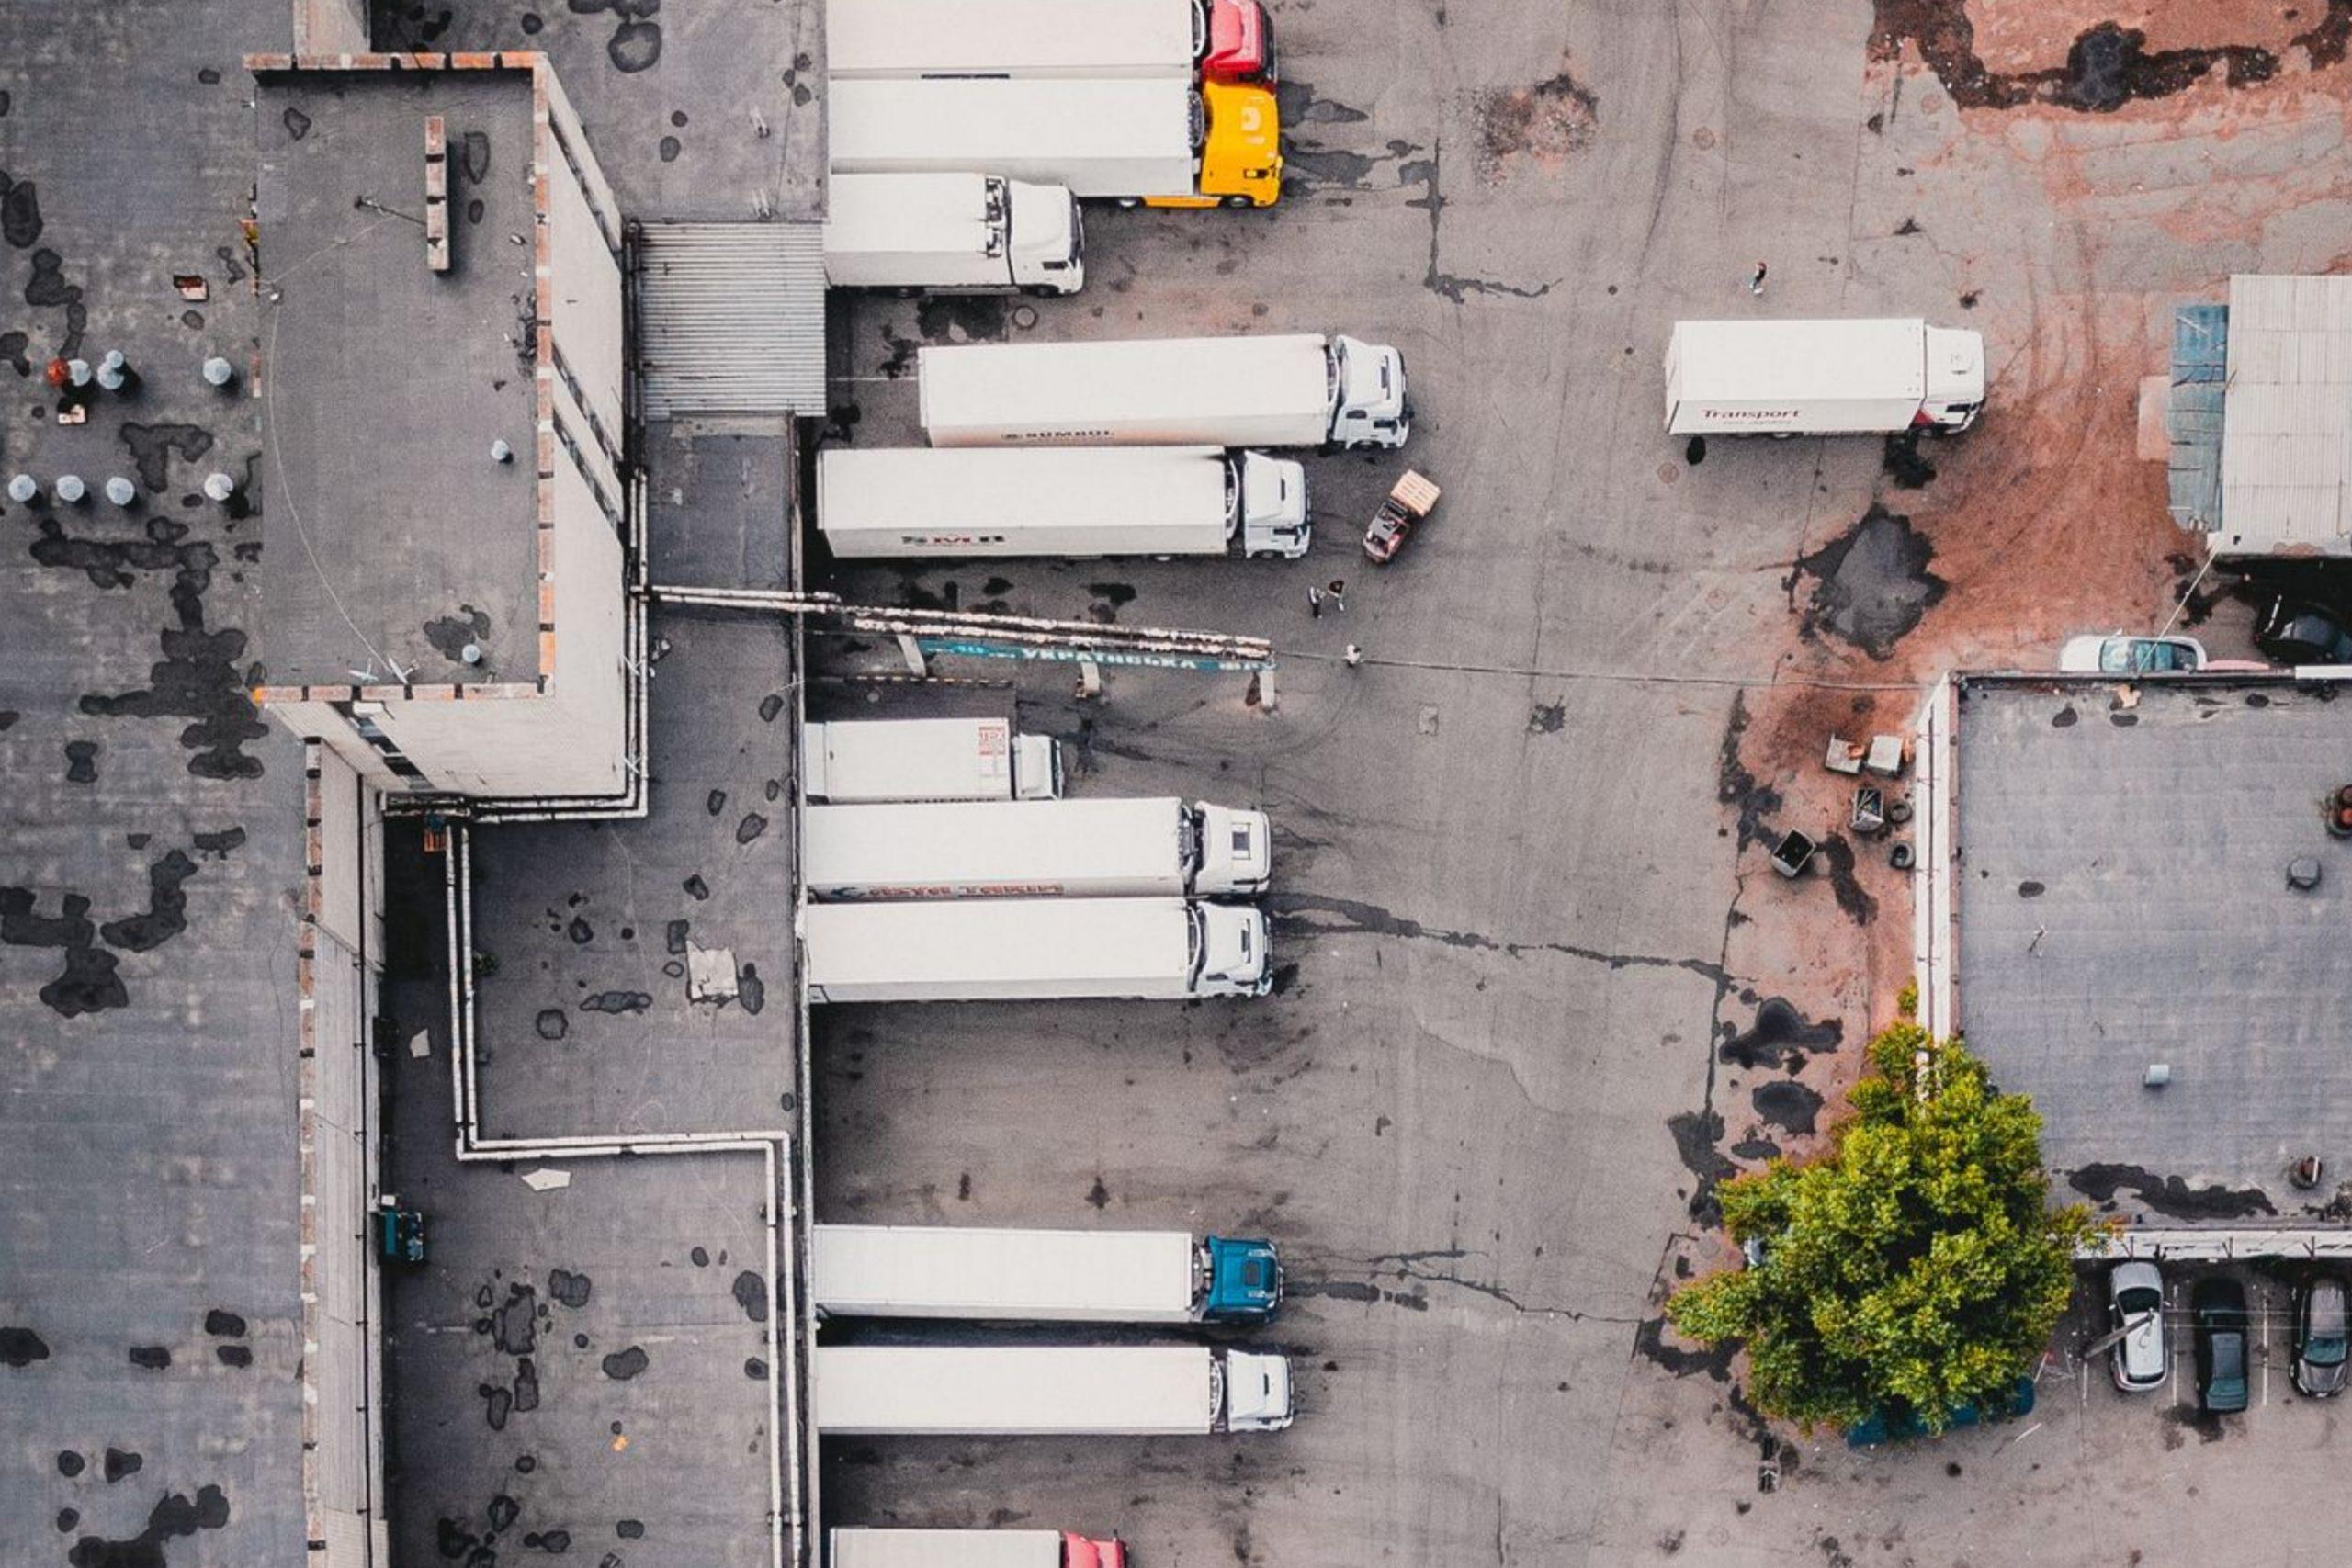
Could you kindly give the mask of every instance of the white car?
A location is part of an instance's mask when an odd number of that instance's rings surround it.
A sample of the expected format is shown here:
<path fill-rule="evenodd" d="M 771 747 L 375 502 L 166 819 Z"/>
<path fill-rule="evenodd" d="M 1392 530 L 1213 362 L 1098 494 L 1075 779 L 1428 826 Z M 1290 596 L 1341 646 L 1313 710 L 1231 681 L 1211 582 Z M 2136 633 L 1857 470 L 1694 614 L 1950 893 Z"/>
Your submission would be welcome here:
<path fill-rule="evenodd" d="M 2128 676 L 2195 671 L 2205 669 L 2209 661 L 2204 648 L 2195 639 L 2183 637 L 2149 637 L 2120 634 L 2109 636 L 2088 635 L 2070 638 L 2062 649 L 2059 663 L 2061 672 Z"/>
<path fill-rule="evenodd" d="M 2165 1382 L 2168 1367 L 2168 1348 L 2163 1314 L 2164 1286 L 2161 1271 L 2154 1263 L 2134 1260 L 2116 1265 L 2109 1273 L 2109 1329 L 2124 1331 L 2111 1349 L 2111 1372 L 2118 1389 L 2126 1393 L 2147 1392 Z"/>

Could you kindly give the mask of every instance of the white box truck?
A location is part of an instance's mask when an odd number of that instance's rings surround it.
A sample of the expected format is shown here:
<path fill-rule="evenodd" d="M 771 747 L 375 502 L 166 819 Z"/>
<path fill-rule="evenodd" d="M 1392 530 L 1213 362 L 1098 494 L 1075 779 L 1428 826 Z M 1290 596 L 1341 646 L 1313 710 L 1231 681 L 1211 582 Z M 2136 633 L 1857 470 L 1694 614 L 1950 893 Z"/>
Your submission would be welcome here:
<path fill-rule="evenodd" d="M 824 449 L 818 457 L 817 524 L 837 558 L 1200 556 L 1299 558 L 1313 540 L 1306 471 L 1298 461 L 1212 446 Z"/>
<path fill-rule="evenodd" d="M 1011 897 L 1253 897 L 1264 891 L 1271 874 L 1271 830 L 1266 813 L 1168 796 L 1035 802 L 961 802 L 810 806 L 805 813 L 800 872 L 808 897 L 822 902 Z"/>
<path fill-rule="evenodd" d="M 1052 738 L 1014 733 L 1010 720 L 1000 718 L 920 719 L 811 722 L 804 728 L 802 751 L 803 792 L 808 799 L 842 804 L 929 801 L 1058 799 L 1064 784 L 1059 747 Z"/>
<path fill-rule="evenodd" d="M 863 77 L 993 76 L 1156 77 L 1264 80 L 1272 67 L 1271 33 L 1260 0 L 829 0 L 825 20 L 826 70 L 833 83 Z"/>
<path fill-rule="evenodd" d="M 1403 446 L 1410 432 L 1411 412 L 1403 358 L 1396 349 L 1343 336 L 1268 335 L 923 347 L 918 354 L 919 417 L 931 446 Z"/>
<path fill-rule="evenodd" d="M 1034 1230 L 927 1225 L 820 1224 L 813 1226 L 811 1293 L 819 1313 L 828 1315 L 941 1318 L 974 1321 L 1089 1321 L 1116 1323 L 1255 1323 L 1272 1318 L 1281 1303 L 1283 1275 L 1273 1243 L 1258 1238 L 1195 1237 L 1186 1232 Z"/>
<path fill-rule="evenodd" d="M 966 172 L 1067 187 L 1078 197 L 1159 206 L 1272 206 L 1280 193 L 1279 111 L 1272 95 L 1261 87 L 1170 79 L 988 78 L 833 79 L 826 104 L 830 164 L 833 175 Z"/>
<path fill-rule="evenodd" d="M 942 1436 L 1103 1435 L 1169 1436 L 1280 1429 L 1294 1420 L 1290 1369 L 1282 1355 L 1198 1346 L 829 1346 L 816 1348 L 812 1376 L 814 1423 L 820 1435 Z"/>
<path fill-rule="evenodd" d="M 801 912 L 810 998 L 817 1003 L 1115 998 L 1155 999 L 1264 995 L 1272 986 L 1266 917 L 1256 908 L 1164 898 L 1032 898 L 808 905 Z"/>
<path fill-rule="evenodd" d="M 1984 400 L 1985 363 L 1982 336 L 1974 331 L 1937 328 L 1916 319 L 1749 321 L 1677 321 L 1666 355 L 1666 429 L 1672 434 L 1831 434 L 1964 430 L 1973 422 Z"/>
<path fill-rule="evenodd" d="M 1083 288 L 1083 226 L 1078 203 L 1068 188 L 968 173 L 837 175 L 830 180 L 823 243 L 827 283 L 836 288 L 876 288 L 938 292 L 1069 294 Z"/>
<path fill-rule="evenodd" d="M 1074 1532 L 1030 1529 L 942 1529 L 837 1527 L 829 1531 L 830 1568 L 1125 1568 L 1125 1545 L 1118 1538 L 1093 1539 Z"/>

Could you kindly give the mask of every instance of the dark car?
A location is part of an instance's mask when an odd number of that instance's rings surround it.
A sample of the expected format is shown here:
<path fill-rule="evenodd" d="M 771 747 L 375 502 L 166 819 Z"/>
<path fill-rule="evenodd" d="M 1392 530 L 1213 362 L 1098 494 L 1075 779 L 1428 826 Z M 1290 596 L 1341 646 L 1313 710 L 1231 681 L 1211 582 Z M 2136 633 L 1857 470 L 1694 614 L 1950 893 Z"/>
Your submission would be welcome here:
<path fill-rule="evenodd" d="M 2294 665 L 2332 665 L 2352 663 L 2352 630 L 2335 615 L 2281 594 L 2273 596 L 2259 611 L 2253 639 L 2262 653 L 2283 663 Z"/>
<path fill-rule="evenodd" d="M 2199 1281 L 2191 1293 L 2191 1310 L 2194 1327 L 2196 1372 L 2201 1409 L 2210 1414 L 2242 1413 L 2248 1405 L 2248 1317 L 2244 1288 L 2233 1279 L 2210 1279 Z"/>
<path fill-rule="evenodd" d="M 1854 1449 L 1869 1449 L 1910 1440 L 1930 1434 L 1928 1425 L 1909 1408 L 1882 1406 L 1874 1409 L 1847 1432 L 1847 1443 Z M 1984 1422 L 2013 1419 L 2030 1413 L 2035 1407 L 2035 1383 L 2030 1377 L 2020 1377 L 2008 1390 L 1982 1404 L 1972 1401 L 1955 1405 L 1945 1414 L 1944 1431 L 1962 1429 Z"/>
<path fill-rule="evenodd" d="M 2352 1346 L 2352 1312 L 2348 1312 L 2346 1285 L 2337 1277 L 2323 1275 L 2297 1291 L 2294 1321 L 2295 1362 L 2292 1376 L 2295 1388 L 2312 1397 L 2330 1397 L 2345 1390 L 2352 1362 L 2346 1352 Z"/>

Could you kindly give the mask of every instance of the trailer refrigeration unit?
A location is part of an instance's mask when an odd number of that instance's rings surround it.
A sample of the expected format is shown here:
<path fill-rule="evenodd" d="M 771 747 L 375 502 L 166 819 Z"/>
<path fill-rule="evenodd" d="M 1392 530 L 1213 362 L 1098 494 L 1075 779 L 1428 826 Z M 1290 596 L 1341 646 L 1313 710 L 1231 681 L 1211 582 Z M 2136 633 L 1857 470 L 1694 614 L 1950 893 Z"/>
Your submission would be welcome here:
<path fill-rule="evenodd" d="M 859 904 L 809 904 L 801 910 L 808 992 L 815 1003 L 1118 998 L 1157 999 L 1264 995 L 1272 986 L 1267 922 L 1259 908 L 1168 898 L 990 898 Z"/>
<path fill-rule="evenodd" d="M 918 353 L 919 413 L 927 442 L 936 447 L 1005 446 L 1159 446 L 1399 447 L 1410 435 L 1411 412 L 1403 357 L 1396 349 L 1343 336 L 1272 335 L 923 347 Z"/>
<path fill-rule="evenodd" d="M 1294 1419 L 1290 1369 L 1282 1355 L 1198 1346 L 829 1346 L 817 1348 L 812 1373 L 814 1422 L 820 1435 L 940 1436 L 1035 1435 L 1172 1436 L 1280 1429 Z"/>
<path fill-rule="evenodd" d="M 1064 786 L 1059 748 L 1052 737 L 1015 734 L 1009 720 L 1001 718 L 921 719 L 811 722 L 804 728 L 802 750 L 803 791 L 808 800 L 844 804 L 930 801 L 1040 801 L 1058 798 Z"/>
<path fill-rule="evenodd" d="M 1052 801 L 811 806 L 805 814 L 800 874 L 809 899 L 825 902 L 1008 897 L 1253 897 L 1264 891 L 1271 874 L 1271 830 L 1265 813 L 1162 797 Z"/>
<path fill-rule="evenodd" d="M 823 240 L 826 277 L 830 286 L 970 293 L 1025 292 L 1046 295 L 1075 293 L 1083 287 L 1083 227 L 1077 201 L 1068 189 L 968 173 L 836 175 L 830 182 Z"/>
<path fill-rule="evenodd" d="M 1125 1544 L 1116 1538 L 1092 1539 L 1073 1532 L 1028 1529 L 937 1529 L 842 1527 L 829 1530 L 829 1568 L 1126 1568 Z"/>
<path fill-rule="evenodd" d="M 828 448 L 819 453 L 816 521 L 836 558 L 1213 556 L 1299 558 L 1313 538 L 1305 469 L 1298 461 L 1211 446 L 1102 446 L 1006 448 Z"/>
<path fill-rule="evenodd" d="M 826 101 L 830 164 L 833 175 L 964 172 L 1068 188 L 1078 197 L 1160 207 L 1271 206 L 1279 198 L 1282 165 L 1274 95 L 1260 86 L 1208 82 L 1195 86 L 1181 79 L 958 78 L 832 80 Z"/>
<path fill-rule="evenodd" d="M 830 0 L 825 16 L 826 72 L 830 80 L 975 76 L 1202 79 L 1238 82 L 1272 82 L 1274 73 L 1272 35 L 1261 0 Z"/>
<path fill-rule="evenodd" d="M 1985 361 L 1982 335 L 1974 331 L 1937 328 L 1918 319 L 1755 321 L 1680 321 L 1675 325 L 1666 356 L 1666 429 L 1671 434 L 1834 434 L 1964 430 L 1974 421 L 1985 397 Z"/>
<path fill-rule="evenodd" d="M 831 1316 L 919 1317 L 994 1322 L 1074 1321 L 1141 1324 L 1256 1323 L 1271 1319 L 1280 1304 L 1283 1279 L 1278 1255 L 1270 1240 L 1193 1236 L 1185 1232 L 1032 1230 L 939 1226 L 820 1224 L 813 1227 L 811 1292 L 819 1313 Z"/>

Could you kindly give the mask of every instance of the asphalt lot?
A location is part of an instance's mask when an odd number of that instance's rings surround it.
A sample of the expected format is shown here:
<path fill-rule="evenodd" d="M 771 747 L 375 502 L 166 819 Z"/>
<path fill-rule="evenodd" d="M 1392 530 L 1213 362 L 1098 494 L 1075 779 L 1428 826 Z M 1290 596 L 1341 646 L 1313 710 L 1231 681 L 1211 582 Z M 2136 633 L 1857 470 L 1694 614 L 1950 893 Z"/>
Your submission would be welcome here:
<path fill-rule="evenodd" d="M 2345 202 L 2305 164 L 2342 141 L 2341 80 L 2292 62 L 2269 87 L 2196 86 L 2088 114 L 2064 101 L 1959 109 L 1901 39 L 1951 6 L 1855 7 L 1483 5 L 1276 7 L 1294 180 L 1272 214 L 1097 214 L 1086 295 L 1049 304 L 859 301 L 842 307 L 835 440 L 912 441 L 911 348 L 920 342 L 1337 329 L 1403 348 L 1420 419 L 1402 457 L 1315 459 L 1317 546 L 1300 564 L 1016 563 L 819 573 L 851 596 L 1271 634 L 1283 652 L 1275 716 L 1247 707 L 1238 680 L 1113 674 L 1107 703 L 1077 705 L 1062 674 L 1027 673 L 992 699 L 1081 751 L 1080 794 L 1183 792 L 1270 809 L 1277 828 L 1278 994 L 1255 1004 L 830 1009 L 816 1022 L 819 1218 L 1261 1229 L 1283 1244 L 1299 1288 L 1271 1337 L 1299 1359 L 1304 1415 L 1280 1437 L 1124 1445 L 1029 1441 L 829 1444 L 823 1486 L 829 1520 L 1120 1529 L 1147 1562 L 2190 1562 L 2223 1548 L 2267 1562 L 2320 1561 L 2335 1527 L 2293 1500 L 2324 1485 L 2334 1412 L 2261 1408 L 2212 1440 L 2094 1382 L 2021 1427 L 1872 1455 L 1758 1427 L 1713 1357 L 1658 1335 L 1658 1302 L 1683 1272 L 1720 1265 L 1703 1185 L 1818 1130 L 1908 965 L 1907 891 L 1877 848 L 1839 845 L 1828 875 L 1790 885 L 1765 872 L 1755 840 L 1776 825 L 1829 826 L 1824 736 L 1899 728 L 1941 668 L 2045 666 L 2066 632 L 2162 620 L 2193 545 L 2164 518 L 2161 468 L 2132 454 L 2137 378 L 2160 367 L 2173 303 L 2212 295 L 2230 268 L 2324 269 Z M 1909 481 L 1869 442 L 1718 444 L 1701 454 L 1658 435 L 1659 353 L 1677 315 L 1922 313 L 1986 332 L 1996 388 L 1985 422 Z M 1396 568 L 1371 570 L 1351 537 L 1403 463 L 1447 487 L 1440 516 Z M 889 713 L 888 691 L 818 682 L 812 712 Z M 817 644 L 820 671 L 888 670 L 884 650 Z M 2066 49 L 2007 34 L 2064 95 Z M 1344 576 L 1347 614 L 1309 620 L 1305 591 Z M 1772 265 L 1760 303 L 1743 288 L 1757 257 Z"/>

